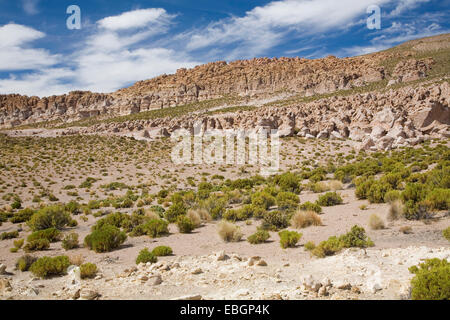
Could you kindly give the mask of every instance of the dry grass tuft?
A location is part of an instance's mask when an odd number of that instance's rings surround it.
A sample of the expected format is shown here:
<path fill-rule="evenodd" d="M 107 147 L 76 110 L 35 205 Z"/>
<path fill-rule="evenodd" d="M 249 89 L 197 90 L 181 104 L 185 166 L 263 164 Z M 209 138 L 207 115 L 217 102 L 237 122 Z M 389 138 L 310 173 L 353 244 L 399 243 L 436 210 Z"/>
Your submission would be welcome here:
<path fill-rule="evenodd" d="M 84 263 L 84 256 L 81 254 L 70 254 L 72 255 L 68 255 L 70 263 L 73 265 L 80 266 Z"/>
<path fill-rule="evenodd" d="M 322 225 L 322 223 L 321 219 L 318 214 L 313 211 L 299 211 L 293 215 L 290 222 L 293 227 L 297 229 L 301 228 L 305 228 L 312 225 L 314 226 L 318 226 Z"/>
<path fill-rule="evenodd" d="M 402 217 L 404 209 L 403 202 L 402 204 L 401 200 L 396 200 L 391 203 L 390 202 L 390 206 L 387 218 L 390 221 L 392 221 L 400 219 Z"/>
<path fill-rule="evenodd" d="M 218 233 L 221 239 L 225 241 L 226 242 L 236 242 L 240 241 L 243 235 L 239 227 L 234 224 L 230 222 L 225 221 L 221 221 L 218 225 Z"/>
<path fill-rule="evenodd" d="M 195 226 L 195 227 L 199 227 L 202 223 L 202 219 L 199 213 L 198 214 L 198 210 L 189 209 L 186 215 L 187 217 L 191 219 L 191 220 Z"/>
<path fill-rule="evenodd" d="M 337 180 L 332 180 L 328 182 L 328 185 L 331 191 L 343 190 L 343 183 L 341 181 Z"/>
<path fill-rule="evenodd" d="M 372 214 L 369 218 L 369 227 L 373 230 L 377 230 L 384 229 L 385 227 L 385 225 L 383 221 L 378 215 L 374 214 Z"/>

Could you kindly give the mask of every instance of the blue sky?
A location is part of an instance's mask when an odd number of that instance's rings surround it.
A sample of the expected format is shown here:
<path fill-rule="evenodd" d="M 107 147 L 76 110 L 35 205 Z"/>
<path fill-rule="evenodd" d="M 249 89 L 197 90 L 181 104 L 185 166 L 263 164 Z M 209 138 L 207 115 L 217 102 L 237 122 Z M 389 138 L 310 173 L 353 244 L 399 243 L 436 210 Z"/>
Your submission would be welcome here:
<path fill-rule="evenodd" d="M 182 67 L 192 67 L 196 65 L 219 60 L 227 61 L 257 57 L 299 56 L 309 58 L 320 58 L 331 54 L 340 57 L 359 55 L 385 49 L 408 40 L 438 34 L 450 32 L 450 0 L 339 0 L 220 1 L 202 0 L 191 1 L 173 0 L 160 1 L 72 0 L 0 0 L 0 94 L 13 93 L 43 96 L 66 93 L 72 90 L 88 90 L 96 92 L 109 92 L 164 73 L 172 73 Z M 78 5 L 81 10 L 81 30 L 69 30 L 66 26 L 67 15 L 66 10 L 69 5 Z M 381 10 L 381 29 L 369 29 L 366 22 L 371 13 L 367 13 L 367 7 L 377 5 Z"/>

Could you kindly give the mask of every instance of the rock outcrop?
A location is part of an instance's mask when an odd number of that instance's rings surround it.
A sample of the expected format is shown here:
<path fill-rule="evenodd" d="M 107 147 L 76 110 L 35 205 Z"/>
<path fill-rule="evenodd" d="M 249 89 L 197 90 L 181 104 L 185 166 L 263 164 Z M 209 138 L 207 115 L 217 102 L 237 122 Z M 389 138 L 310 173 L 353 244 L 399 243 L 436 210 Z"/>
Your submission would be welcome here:
<path fill-rule="evenodd" d="M 125 115 L 156 109 L 165 108 L 218 98 L 230 95 L 250 97 L 269 96 L 277 92 L 286 91 L 308 96 L 361 86 L 384 79 L 384 68 L 379 66 L 375 60 L 364 57 L 339 59 L 332 56 L 326 58 L 313 60 L 298 58 L 261 58 L 249 60 L 241 60 L 228 63 L 221 61 L 198 66 L 190 70 L 181 69 L 172 75 L 163 75 L 153 79 L 139 82 L 130 87 L 109 94 L 75 91 L 65 95 L 40 98 L 16 95 L 0 95 L 0 127 L 12 127 L 24 124 L 56 120 L 69 122 L 97 116 L 107 117 Z"/>

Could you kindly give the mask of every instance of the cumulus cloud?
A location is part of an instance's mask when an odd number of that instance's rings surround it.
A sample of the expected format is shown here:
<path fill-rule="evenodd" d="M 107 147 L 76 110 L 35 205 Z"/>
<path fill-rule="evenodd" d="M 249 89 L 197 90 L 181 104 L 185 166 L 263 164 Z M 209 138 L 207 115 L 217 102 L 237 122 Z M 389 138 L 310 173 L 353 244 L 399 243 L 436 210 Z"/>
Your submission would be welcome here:
<path fill-rule="evenodd" d="M 295 32 L 295 36 L 299 37 L 329 31 L 333 31 L 346 28 L 353 24 L 355 19 L 364 14 L 368 6 L 375 4 L 379 5 L 390 2 L 389 0 L 361 0 L 357 1 L 349 0 L 286 0 L 271 2 L 264 6 L 255 8 L 248 12 L 242 17 L 234 17 L 212 23 L 204 30 L 195 30 L 184 35 L 190 39 L 187 48 L 192 51 L 207 47 L 236 44 L 235 54 L 246 52 L 251 56 L 257 55 L 278 44 L 290 33 Z"/>
<path fill-rule="evenodd" d="M 10 75 L 7 79 L 0 79 L 0 93 L 15 93 L 44 96 L 51 94 L 60 94 L 74 89 L 101 92 L 110 92 L 140 80 L 147 79 L 165 73 L 172 73 L 181 67 L 192 67 L 198 64 L 188 57 L 172 49 L 154 46 L 153 37 L 167 31 L 174 16 L 168 15 L 164 9 L 150 9 L 126 12 L 117 16 L 108 17 L 98 21 L 82 44 L 70 55 L 63 58 L 56 55 L 50 55 L 45 49 L 24 48 L 27 43 L 45 37 L 44 33 L 22 25 L 7 25 L 0 28 L 0 71 L 35 69 L 32 72 L 18 75 Z M 56 67 L 59 63 L 65 67 Z"/>
<path fill-rule="evenodd" d="M 8 24 L 0 27 L 0 71 L 26 70 L 37 69 L 53 65 L 59 61 L 60 56 L 51 54 L 46 50 L 42 49 L 28 48 L 27 45 L 31 42 L 45 37 L 45 34 L 32 28 L 15 24 Z"/>
<path fill-rule="evenodd" d="M 113 31 L 124 30 L 147 27 L 152 24 L 155 25 L 163 25 L 168 23 L 174 16 L 167 14 L 166 10 L 159 8 L 152 8 L 148 9 L 143 9 L 131 11 L 126 12 L 120 15 L 107 17 L 98 21 L 98 25 L 102 28 Z"/>

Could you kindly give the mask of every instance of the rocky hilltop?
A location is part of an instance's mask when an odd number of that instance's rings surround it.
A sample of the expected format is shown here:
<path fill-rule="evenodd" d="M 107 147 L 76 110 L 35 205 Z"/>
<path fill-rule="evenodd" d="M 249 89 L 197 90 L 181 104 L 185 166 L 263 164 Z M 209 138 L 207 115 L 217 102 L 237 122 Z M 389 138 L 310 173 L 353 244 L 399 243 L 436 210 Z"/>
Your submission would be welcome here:
<path fill-rule="evenodd" d="M 264 58 L 227 63 L 223 61 L 206 64 L 189 70 L 181 69 L 172 75 L 165 75 L 149 80 L 139 82 L 128 88 L 109 94 L 104 94 L 76 91 L 66 95 L 41 98 L 16 95 L 0 95 L 0 125 L 7 127 L 52 120 L 71 121 L 102 115 L 110 116 L 125 115 L 155 109 L 166 108 L 190 103 L 218 98 L 228 95 L 254 96 L 263 94 L 267 95 L 279 91 L 286 90 L 307 95 L 332 92 L 336 90 L 353 88 L 384 79 L 384 69 L 368 58 L 357 58 L 339 59 L 331 56 L 323 59 L 313 60 L 293 58 L 268 59 Z"/>

